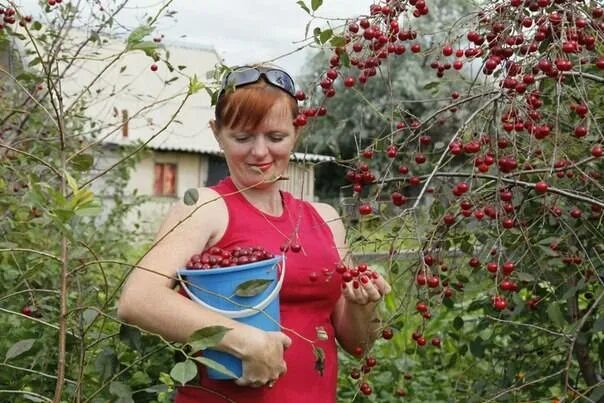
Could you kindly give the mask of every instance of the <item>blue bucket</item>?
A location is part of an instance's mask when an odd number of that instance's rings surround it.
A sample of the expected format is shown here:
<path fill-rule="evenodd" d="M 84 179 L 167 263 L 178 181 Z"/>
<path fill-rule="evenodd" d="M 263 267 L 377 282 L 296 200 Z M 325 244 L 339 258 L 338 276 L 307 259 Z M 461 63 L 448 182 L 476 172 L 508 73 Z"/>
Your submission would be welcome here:
<path fill-rule="evenodd" d="M 176 272 L 181 280 L 189 281 L 189 285 L 181 281 L 181 285 L 190 298 L 209 310 L 216 312 L 245 324 L 267 331 L 280 331 L 280 311 L 278 295 L 283 282 L 285 267 L 281 269 L 281 274 L 279 278 L 278 264 L 282 259 L 281 255 L 274 258 L 237 266 L 202 270 L 193 270 L 181 269 Z M 242 363 L 240 359 L 228 353 L 211 349 L 203 351 L 204 356 L 223 365 L 239 377 L 242 375 Z M 250 280 L 270 280 L 268 287 L 258 294 L 253 296 L 245 297 L 234 295 L 238 286 Z M 233 379 L 227 375 L 208 367 L 208 375 L 210 379 L 222 380 Z"/>

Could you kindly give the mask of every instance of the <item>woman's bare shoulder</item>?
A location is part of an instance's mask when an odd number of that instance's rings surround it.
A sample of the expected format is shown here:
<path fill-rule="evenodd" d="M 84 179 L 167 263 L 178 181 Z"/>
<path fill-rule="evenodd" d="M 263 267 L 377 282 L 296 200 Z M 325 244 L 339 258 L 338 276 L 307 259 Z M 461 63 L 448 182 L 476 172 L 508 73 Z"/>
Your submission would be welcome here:
<path fill-rule="evenodd" d="M 201 233 L 205 234 L 208 240 L 225 228 L 228 221 L 228 211 L 225 203 L 221 195 L 214 190 L 206 187 L 196 188 L 197 192 L 197 199 L 195 203 L 191 204 L 186 204 L 182 199 L 172 205 L 161 226 L 158 236 L 163 236 L 169 231 L 173 231 L 184 234 L 189 237 L 194 238 Z"/>

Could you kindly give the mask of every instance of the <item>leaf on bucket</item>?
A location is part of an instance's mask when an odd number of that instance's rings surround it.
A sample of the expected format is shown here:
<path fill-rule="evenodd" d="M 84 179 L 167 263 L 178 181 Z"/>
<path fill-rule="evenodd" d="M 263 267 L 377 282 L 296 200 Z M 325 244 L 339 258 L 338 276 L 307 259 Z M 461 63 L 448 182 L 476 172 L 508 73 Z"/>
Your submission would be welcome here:
<path fill-rule="evenodd" d="M 242 283 L 238 285 L 235 291 L 235 295 L 241 297 L 253 297 L 263 292 L 273 281 L 269 279 L 254 279 Z"/>
<path fill-rule="evenodd" d="M 195 353 L 206 348 L 216 346 L 222 339 L 227 332 L 232 329 L 226 327 L 220 326 L 209 326 L 200 329 L 194 332 L 188 339 L 187 343 L 191 348 L 191 353 Z"/>
<path fill-rule="evenodd" d="M 186 361 L 177 363 L 170 372 L 170 376 L 175 380 L 184 385 L 196 377 L 198 371 L 196 364 L 192 360 L 188 359 Z"/>
<path fill-rule="evenodd" d="M 192 357 L 192 359 L 209 368 L 213 369 L 226 375 L 234 379 L 238 379 L 237 375 L 228 369 L 223 365 L 213 360 L 209 359 L 205 357 Z"/>

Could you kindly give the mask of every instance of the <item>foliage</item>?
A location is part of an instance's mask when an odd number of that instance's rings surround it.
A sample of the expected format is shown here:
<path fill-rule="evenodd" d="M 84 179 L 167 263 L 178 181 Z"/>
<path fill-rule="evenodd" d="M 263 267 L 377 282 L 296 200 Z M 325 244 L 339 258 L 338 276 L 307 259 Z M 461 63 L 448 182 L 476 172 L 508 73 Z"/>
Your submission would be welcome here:
<path fill-rule="evenodd" d="M 603 67 L 603 9 L 595 2 L 509 0 L 477 4 L 467 15 L 456 15 L 436 2 L 410 2 L 377 2 L 369 7 L 368 15 L 350 19 L 329 35 L 345 39 L 337 45 L 329 44 L 325 29 L 315 32 L 316 41 L 325 47 L 325 55 L 316 60 L 304 88 L 311 95 L 302 113 L 307 117 L 309 152 L 335 151 L 341 170 L 326 169 L 331 198 L 338 189 L 349 224 L 352 251 L 364 256 L 372 249 L 384 252 L 376 263 L 394 286 L 381 314 L 387 337 L 356 358 L 343 355 L 339 394 L 341 400 L 368 401 L 466 401 L 538 401 L 558 399 L 600 401 L 604 395 L 600 358 L 604 347 L 601 324 L 603 289 L 602 174 Z M 439 21 L 455 17 L 439 35 L 424 17 L 427 13 Z M 326 107 L 326 115 L 317 113 L 319 106 Z M 397 46 L 405 46 L 406 52 L 396 53 Z M 417 105 L 408 100 L 429 100 Z"/>

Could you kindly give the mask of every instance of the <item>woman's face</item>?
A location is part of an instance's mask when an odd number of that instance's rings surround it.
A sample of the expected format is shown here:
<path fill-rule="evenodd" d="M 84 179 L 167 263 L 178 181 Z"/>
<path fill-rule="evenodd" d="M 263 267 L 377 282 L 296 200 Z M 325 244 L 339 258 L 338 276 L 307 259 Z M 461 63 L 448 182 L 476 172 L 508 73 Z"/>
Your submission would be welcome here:
<path fill-rule="evenodd" d="M 286 101 L 279 101 L 271 108 L 257 129 L 250 131 L 224 127 L 219 131 L 214 130 L 216 137 L 223 150 L 232 179 L 240 187 L 266 187 L 281 175 L 285 174 L 289 161 L 290 155 L 297 139 L 297 132 L 294 126 L 289 105 Z"/>

